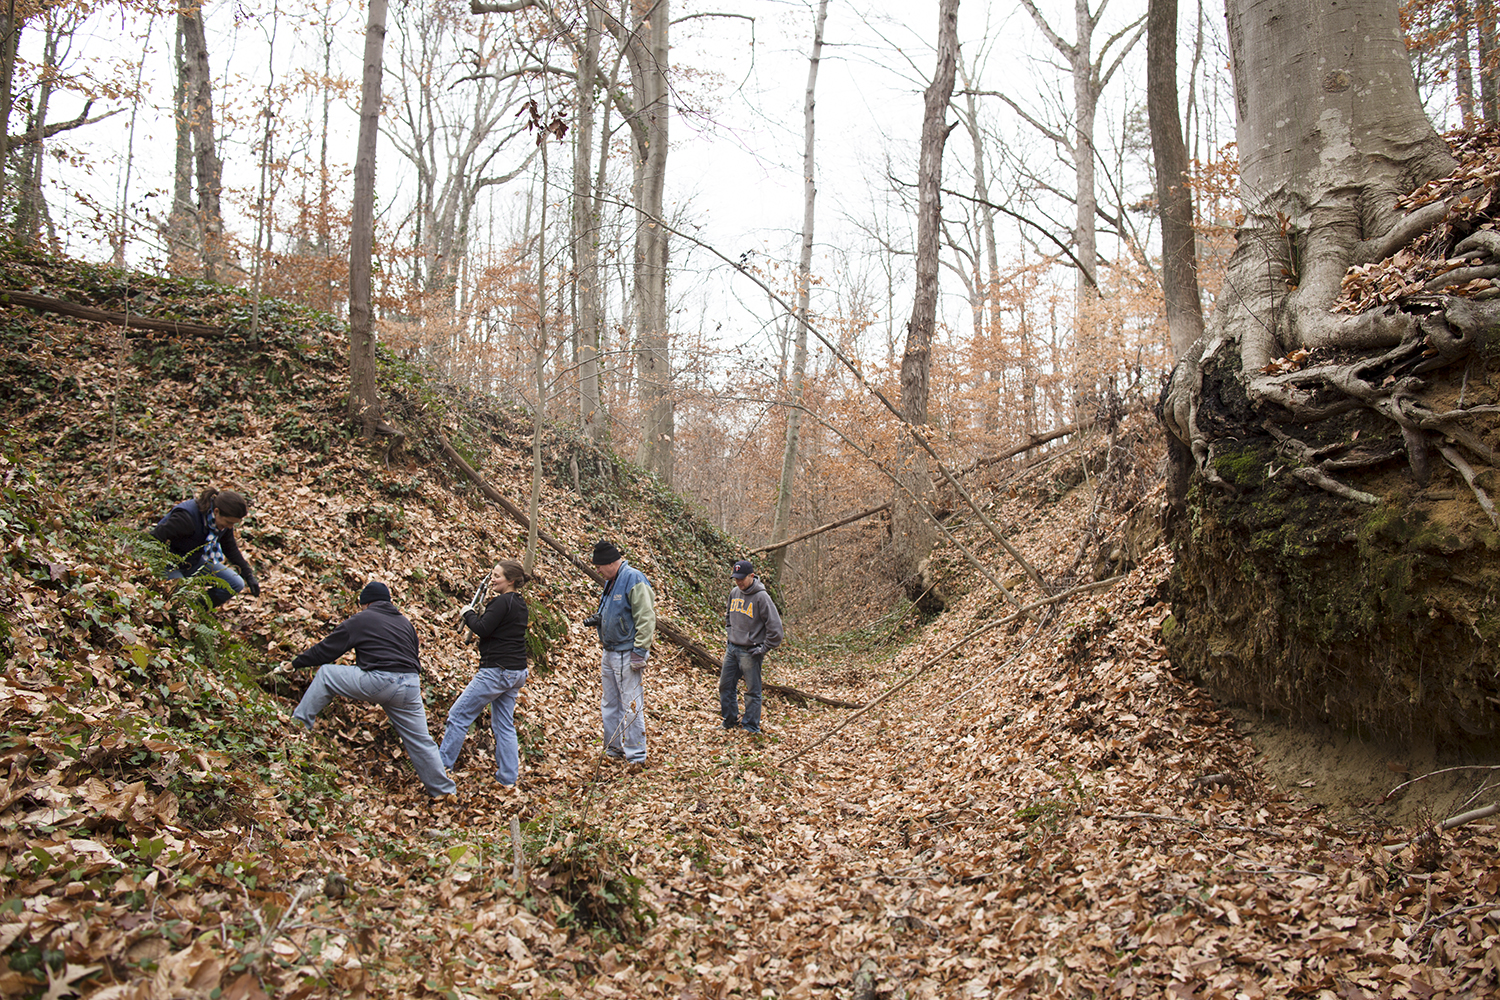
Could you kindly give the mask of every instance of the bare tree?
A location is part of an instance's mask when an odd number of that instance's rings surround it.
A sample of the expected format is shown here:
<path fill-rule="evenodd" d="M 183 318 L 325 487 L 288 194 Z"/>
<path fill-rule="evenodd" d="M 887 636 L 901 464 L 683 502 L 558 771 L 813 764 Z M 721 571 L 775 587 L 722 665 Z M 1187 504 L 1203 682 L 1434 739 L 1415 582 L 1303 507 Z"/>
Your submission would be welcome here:
<path fill-rule="evenodd" d="M 1162 224 L 1162 255 L 1161 278 L 1173 355 L 1181 358 L 1202 335 L 1204 327 L 1198 279 L 1192 193 L 1188 181 L 1188 162 L 1177 99 L 1176 58 L 1178 0 L 1149 0 L 1147 23 L 1147 100 L 1156 178 L 1158 209 Z"/>
<path fill-rule="evenodd" d="M 356 153 L 354 195 L 351 224 L 350 275 L 350 391 L 348 401 L 348 417 L 367 439 L 373 439 L 384 424 L 376 377 L 376 336 L 373 320 L 371 266 L 374 234 L 374 204 L 376 151 L 382 95 L 383 53 L 386 31 L 387 0 L 370 0 L 365 41 L 359 128 Z"/>
<path fill-rule="evenodd" d="M 958 0 L 940 0 L 936 68 L 924 96 L 924 114 L 919 153 L 915 293 L 900 370 L 900 411 L 915 433 L 927 433 L 932 336 L 934 331 L 939 287 L 941 210 L 940 197 L 942 157 L 950 127 L 945 120 L 956 77 Z M 923 498 L 930 490 L 927 456 L 923 449 L 906 439 L 902 447 L 900 476 L 906 488 L 896 496 L 892 517 L 893 549 L 892 570 L 914 596 L 930 589 L 918 577 L 919 569 L 931 550 L 935 532 L 911 497 Z"/>
<path fill-rule="evenodd" d="M 176 44 L 176 123 L 177 139 L 173 205 L 167 224 L 170 264 L 180 272 L 201 269 L 203 276 L 213 281 L 225 276 L 222 205 L 222 163 L 217 151 L 207 45 L 203 22 L 203 4 L 187 4 L 178 9 Z"/>
<path fill-rule="evenodd" d="M 631 0 L 623 20 L 596 0 L 584 0 L 584 36 L 547 0 L 469 1 L 472 13 L 511 13 L 533 7 L 546 17 L 556 36 L 571 46 L 577 65 L 593 67 L 593 86 L 608 94 L 591 209 L 574 217 L 591 219 L 593 233 L 598 234 L 610 130 L 607 115 L 612 104 L 631 131 L 633 209 L 635 217 L 632 282 L 625 297 L 627 314 L 619 326 L 634 326 L 636 374 L 644 420 L 636 460 L 670 484 L 672 477 L 674 410 L 667 300 L 668 233 L 662 224 L 669 116 L 669 0 Z M 579 357 L 582 379 L 580 406 L 600 416 L 601 424 L 593 434 L 603 437 L 603 374 L 594 363 L 603 347 L 604 329 L 602 311 L 591 308 L 596 288 L 602 293 L 604 281 L 596 262 L 588 267 L 598 277 L 580 289 L 580 332 Z M 619 64 L 609 75 L 602 72 L 592 40 L 600 29 L 612 37 L 632 77 L 629 95 L 616 85 Z M 576 71 L 551 66 L 539 59 L 539 69 L 573 78 L 580 86 L 580 105 L 590 105 Z M 600 403 L 594 406 L 582 401 L 591 394 L 594 372 L 599 373 Z M 595 330 L 600 335 L 597 346 L 592 339 Z"/>
<path fill-rule="evenodd" d="M 1073 125 L 1071 138 L 1044 127 L 1012 100 L 1006 99 L 1017 113 L 1057 141 L 1066 150 L 1075 169 L 1075 193 L 1074 254 L 1079 270 L 1076 285 L 1082 313 L 1084 300 L 1097 297 L 1097 221 L 1095 124 L 1098 100 L 1125 58 L 1144 33 L 1143 17 L 1136 19 L 1105 39 L 1094 54 L 1095 36 L 1108 1 L 1101 0 L 1097 10 L 1090 10 L 1089 0 L 1074 0 L 1074 41 L 1068 42 L 1055 31 L 1032 0 L 1020 0 L 1034 22 L 1069 66 L 1073 92 Z M 1087 356 L 1089 344 L 1076 344 L 1080 354 Z"/>
<path fill-rule="evenodd" d="M 814 169 L 815 137 L 815 92 L 827 12 L 827 0 L 820 0 L 816 17 L 804 103 L 804 216 L 798 274 L 798 310 L 804 319 L 810 320 L 811 267 L 814 236 L 816 181 Z M 771 534 L 771 543 L 783 541 L 787 536 L 798 452 L 803 388 L 807 356 L 807 327 L 805 323 L 796 324 L 783 459 Z M 773 549 L 769 561 L 769 576 L 774 581 L 780 581 L 789 545 Z"/>
<path fill-rule="evenodd" d="M 662 225 L 670 107 L 667 74 L 669 66 L 669 0 L 632 0 L 632 23 L 628 28 L 613 18 L 605 19 L 624 51 L 631 73 L 634 116 L 628 121 L 632 132 L 634 160 L 633 199 L 636 211 L 633 302 L 636 329 L 637 371 L 643 415 L 637 462 L 670 486 L 673 474 L 674 409 L 667 304 L 668 233 Z"/>
<path fill-rule="evenodd" d="M 24 14 L 18 17 L 13 0 L 6 0 L 0 7 L 0 204 L 8 200 L 7 179 L 11 148 L 9 137 L 9 125 L 13 107 L 16 63 L 19 41 L 25 19 Z"/>
<path fill-rule="evenodd" d="M 63 40 L 66 29 L 58 23 L 55 11 L 47 10 L 43 18 L 42 62 L 34 99 L 30 101 L 26 139 L 16 163 L 16 192 L 13 237 L 19 245 L 40 246 L 43 228 L 50 228 L 50 219 L 43 188 L 46 145 L 42 135 L 47 118 L 59 63 L 59 47 Z"/>
<path fill-rule="evenodd" d="M 577 111 L 574 132 L 572 215 L 572 247 L 575 273 L 573 290 L 576 298 L 575 351 L 579 373 L 579 422 L 586 436 L 595 443 L 605 439 L 609 427 L 602 411 L 599 358 L 603 336 L 602 287 L 598 247 L 600 210 L 591 188 L 596 101 L 602 32 L 602 14 L 595 0 L 584 0 L 584 19 L 575 84 Z M 607 156 L 607 141 L 601 141 L 600 181 Z"/>

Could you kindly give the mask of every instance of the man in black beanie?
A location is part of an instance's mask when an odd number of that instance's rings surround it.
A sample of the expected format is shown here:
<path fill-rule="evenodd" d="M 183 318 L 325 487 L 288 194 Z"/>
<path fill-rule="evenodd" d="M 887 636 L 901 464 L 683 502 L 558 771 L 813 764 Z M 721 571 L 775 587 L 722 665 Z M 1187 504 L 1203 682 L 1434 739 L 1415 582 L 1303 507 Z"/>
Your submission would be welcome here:
<path fill-rule="evenodd" d="M 456 785 L 443 768 L 436 744 L 430 736 L 420 688 L 419 642 L 413 624 L 393 605 L 387 585 L 372 580 L 360 592 L 361 611 L 342 622 L 329 636 L 291 661 L 293 668 L 317 667 L 315 678 L 293 713 L 294 724 L 312 731 L 317 716 L 336 695 L 381 706 L 396 730 L 428 796 L 434 798 L 456 793 Z M 350 649 L 355 649 L 354 665 L 333 662 Z"/>
<path fill-rule="evenodd" d="M 606 583 L 596 614 L 585 623 L 596 627 L 603 650 L 601 660 L 601 718 L 606 752 L 611 758 L 622 759 L 633 765 L 644 766 L 647 757 L 643 678 L 655 631 L 654 592 L 644 575 L 625 561 L 619 549 L 611 542 L 601 540 L 593 548 L 592 561 Z"/>

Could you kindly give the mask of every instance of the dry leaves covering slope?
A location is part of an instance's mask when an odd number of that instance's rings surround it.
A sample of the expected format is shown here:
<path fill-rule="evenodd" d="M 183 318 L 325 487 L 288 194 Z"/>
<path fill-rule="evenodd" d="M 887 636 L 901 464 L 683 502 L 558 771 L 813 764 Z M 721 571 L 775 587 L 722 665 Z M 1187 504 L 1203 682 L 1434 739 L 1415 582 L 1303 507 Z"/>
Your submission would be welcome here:
<path fill-rule="evenodd" d="M 492 781 L 482 726 L 459 763 L 460 802 L 428 807 L 378 710 L 335 705 L 314 738 L 290 738 L 280 723 L 305 679 L 276 668 L 351 609 L 351 589 L 370 575 L 388 578 L 423 639 L 433 729 L 473 669 L 473 652 L 455 639 L 453 612 L 482 562 L 517 552 L 520 533 L 431 457 L 417 428 L 442 424 L 496 486 L 520 502 L 528 437 L 522 421 L 461 406 L 398 365 L 385 370 L 414 444 L 390 463 L 337 435 L 340 340 L 289 314 L 248 365 L 233 365 L 237 347 L 143 339 L 13 312 L 1 314 L 6 418 L 0 606 L 5 611 L 0 849 L 3 855 L 0 994 L 56 997 L 769 996 L 1493 996 L 1500 982 L 1495 828 L 1470 823 L 1396 852 L 1381 846 L 1422 832 L 1339 825 L 1268 781 L 1223 712 L 1170 674 L 1158 642 L 1165 557 L 1155 549 L 1113 590 L 1074 600 L 1042 623 L 972 632 L 1008 610 L 977 588 L 902 645 L 809 639 L 771 658 L 772 680 L 864 703 L 931 662 L 905 689 L 829 737 L 849 712 L 769 701 L 764 741 L 719 729 L 714 678 L 663 647 L 647 673 L 651 767 L 628 772 L 599 759 L 597 652 L 574 622 L 588 609 L 593 588 L 548 554 L 532 604 L 553 613 L 546 670 L 535 670 L 516 714 L 523 741 L 522 795 L 504 795 Z M 710 647 L 722 572 L 679 504 L 595 454 L 583 457 L 581 492 L 567 486 L 571 444 L 556 440 L 542 527 L 581 553 L 598 533 L 616 536 L 658 585 L 666 615 L 691 624 Z M 139 525 L 205 481 L 243 486 L 257 501 L 244 538 L 266 590 L 210 618 L 155 580 L 139 546 L 107 524 Z M 1050 578 L 1076 563 L 1078 525 L 1110 521 L 1083 489 L 1056 498 L 1043 487 L 997 492 L 985 502 Z M 100 275 L 33 263 L 28 286 L 112 309 L 124 293 L 214 323 L 233 310 L 232 293 L 114 287 Z M 519 819 L 524 870 L 518 873 L 509 829 Z"/>

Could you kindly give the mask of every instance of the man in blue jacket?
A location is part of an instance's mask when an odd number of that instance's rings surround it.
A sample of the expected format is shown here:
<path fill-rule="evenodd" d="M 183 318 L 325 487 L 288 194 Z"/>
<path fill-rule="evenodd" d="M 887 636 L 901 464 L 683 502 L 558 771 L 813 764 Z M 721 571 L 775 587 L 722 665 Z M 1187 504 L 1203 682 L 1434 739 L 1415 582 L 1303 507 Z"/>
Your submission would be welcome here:
<path fill-rule="evenodd" d="M 655 630 L 654 593 L 644 575 L 626 562 L 616 545 L 602 539 L 593 548 L 592 561 L 606 582 L 597 613 L 587 622 L 597 628 L 602 650 L 601 676 L 602 680 L 601 714 L 606 754 L 636 765 L 646 764 L 645 707 L 642 676 L 648 660 Z"/>
<path fill-rule="evenodd" d="M 361 611 L 342 622 L 329 636 L 292 660 L 292 668 L 318 667 L 315 678 L 293 713 L 295 724 L 312 731 L 317 715 L 337 696 L 380 705 L 396 730 L 429 798 L 456 793 L 456 785 L 443 768 L 436 744 L 430 736 L 420 688 L 419 641 L 412 623 L 393 605 L 387 585 L 372 580 L 360 592 Z M 351 648 L 355 650 L 354 665 L 334 662 Z"/>

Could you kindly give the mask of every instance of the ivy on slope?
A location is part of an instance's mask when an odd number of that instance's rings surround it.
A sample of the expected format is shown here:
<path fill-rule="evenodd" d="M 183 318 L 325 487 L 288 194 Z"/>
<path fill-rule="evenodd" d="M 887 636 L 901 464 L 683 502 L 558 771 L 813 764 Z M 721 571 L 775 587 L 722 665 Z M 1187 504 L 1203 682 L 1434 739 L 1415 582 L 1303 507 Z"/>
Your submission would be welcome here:
<path fill-rule="evenodd" d="M 568 944 L 577 931 L 629 940 L 655 920 L 614 834 L 564 811 L 527 824 L 523 843 L 532 863 L 528 896 L 502 878 L 509 846 L 472 827 L 462 836 L 442 830 L 454 817 L 420 802 L 417 790 L 364 789 L 348 772 L 372 767 L 368 712 L 326 720 L 364 732 L 346 751 L 286 731 L 284 706 L 262 690 L 249 666 L 255 654 L 214 618 L 192 580 L 174 592 L 158 577 L 165 556 L 154 542 L 134 532 L 103 530 L 63 494 L 8 458 L 0 462 L 0 654 L 0 770 L 0 996 L 53 998 L 76 994 L 102 1000 L 172 996 L 263 998 L 270 995 L 406 996 L 462 978 L 480 985 L 494 974 L 433 949 L 435 926 L 448 941 L 455 912 L 476 906 L 468 931 L 525 969 L 534 955 L 584 956 Z"/>
<path fill-rule="evenodd" d="M 0 595 L 5 671 L 0 680 L 0 761 L 6 775 L 3 824 L 0 893 L 5 900 L 0 940 L 9 969 L 0 972 L 0 992 L 11 997 L 38 993 L 61 977 L 75 987 L 125 977 L 154 963 L 169 984 L 204 976 L 206 956 L 193 942 L 207 923 L 250 954 L 263 932 L 241 912 L 239 922 L 220 923 L 213 912 L 218 902 L 257 893 L 277 873 L 302 860 L 280 832 L 322 816 L 310 794 L 326 792 L 320 768 L 281 747 L 276 708 L 244 674 L 246 651 L 214 621 L 191 588 L 172 598 L 163 584 L 130 582 L 155 575 L 143 563 L 162 558 L 156 543 L 119 531 L 103 530 L 24 468 L 0 458 L 0 545 L 3 549 Z M 37 946 L 52 927 L 79 924 L 63 948 Z"/>
<path fill-rule="evenodd" d="M 424 426 L 441 425 L 473 452 L 486 476 L 520 501 L 529 482 L 530 417 L 439 383 L 416 365 L 383 355 L 382 388 L 410 435 L 406 451 L 390 457 L 349 437 L 342 420 L 344 332 L 326 318 L 263 303 L 260 337 L 249 339 L 243 292 L 203 283 L 155 281 L 73 263 L 0 256 L 4 283 L 103 308 L 147 311 L 226 326 L 225 338 L 141 336 L 19 309 L 0 310 L 0 656 L 0 995 L 115 997 L 282 994 L 412 996 L 429 984 L 497 982 L 467 956 L 471 946 L 508 957 L 508 976 L 583 960 L 578 934 L 628 941 L 655 921 L 615 830 L 567 807 L 528 811 L 523 834 L 531 865 L 526 892 L 510 885 L 508 830 L 481 801 L 436 843 L 428 835 L 455 817 L 429 811 L 377 708 L 331 705 L 315 740 L 290 737 L 282 720 L 306 680 L 277 667 L 348 612 L 352 588 L 374 571 L 396 585 L 423 638 L 431 713 L 450 702 L 472 672 L 471 651 L 454 641 L 451 616 L 483 558 L 519 553 L 525 535 L 424 454 Z M 709 607 L 714 618 L 731 545 L 678 498 L 606 451 L 560 430 L 547 437 L 544 526 L 584 552 L 600 534 L 620 538 L 661 587 L 665 613 Z M 194 584 L 164 584 L 165 554 L 139 530 L 206 483 L 248 486 L 256 507 L 239 533 L 267 591 L 209 614 Z M 578 715 L 598 717 L 571 689 L 598 669 L 596 646 L 568 626 L 591 606 L 597 590 L 552 561 L 535 594 L 534 662 L 561 675 L 516 713 L 530 767 L 572 754 Z M 452 922 L 454 905 L 477 908 L 462 934 Z"/>

